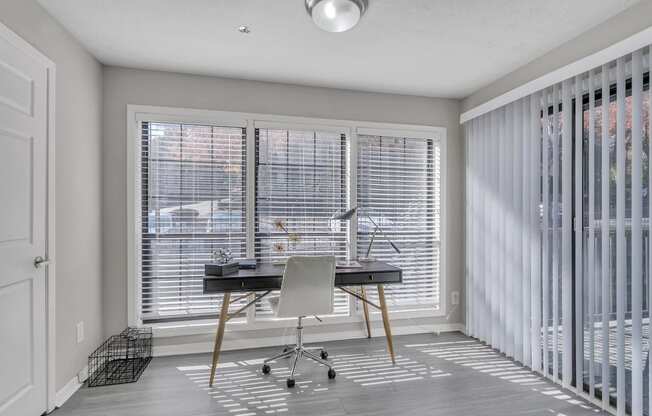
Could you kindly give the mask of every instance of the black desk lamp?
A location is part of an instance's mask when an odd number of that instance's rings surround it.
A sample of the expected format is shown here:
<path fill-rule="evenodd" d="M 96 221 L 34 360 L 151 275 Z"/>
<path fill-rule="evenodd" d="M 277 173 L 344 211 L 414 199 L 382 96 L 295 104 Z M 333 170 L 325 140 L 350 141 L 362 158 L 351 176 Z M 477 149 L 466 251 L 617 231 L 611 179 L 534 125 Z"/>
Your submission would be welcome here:
<path fill-rule="evenodd" d="M 364 261 L 373 261 L 374 259 L 370 257 L 370 253 L 375 240 L 375 238 L 378 233 L 389 243 L 396 253 L 400 254 L 400 250 L 387 236 L 380 225 L 373 220 L 368 214 L 364 214 L 365 217 L 369 219 L 374 226 L 375 227 L 370 240 L 366 253 L 365 257 L 357 260 Z M 358 208 L 355 207 L 343 212 L 335 215 L 330 219 L 335 220 L 342 220 L 347 221 L 351 219 L 356 212 Z"/>

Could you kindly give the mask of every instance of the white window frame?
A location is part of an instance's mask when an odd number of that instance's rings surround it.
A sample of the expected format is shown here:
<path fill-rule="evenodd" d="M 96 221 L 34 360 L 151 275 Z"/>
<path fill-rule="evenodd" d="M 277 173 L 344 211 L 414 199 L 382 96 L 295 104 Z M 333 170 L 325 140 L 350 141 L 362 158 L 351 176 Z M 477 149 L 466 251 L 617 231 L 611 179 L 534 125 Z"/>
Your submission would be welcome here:
<path fill-rule="evenodd" d="M 140 316 L 141 305 L 140 256 L 140 196 L 141 188 L 140 167 L 141 141 L 139 125 L 145 121 L 206 124 L 220 126 L 246 128 L 246 182 L 247 256 L 254 256 L 255 190 L 255 139 L 254 129 L 261 126 L 336 131 L 346 133 L 348 141 L 348 180 L 349 204 L 355 205 L 357 198 L 357 134 L 370 134 L 416 138 L 431 138 L 439 141 L 441 156 L 441 200 L 440 299 L 438 310 L 391 310 L 392 319 L 407 319 L 446 316 L 448 312 L 446 255 L 447 249 L 446 193 L 447 183 L 447 160 L 446 156 L 447 130 L 443 127 L 370 122 L 263 114 L 140 105 L 129 104 L 127 108 L 127 253 L 127 313 L 129 326 L 143 326 Z M 180 336 L 213 333 L 216 320 L 203 320 L 181 321 L 154 324 L 156 336 Z M 257 320 L 252 312 L 245 317 L 229 323 L 229 330 L 252 330 L 282 328 L 288 325 L 284 320 Z M 324 323 L 332 324 L 362 322 L 363 318 L 362 311 L 358 301 L 351 301 L 350 316 L 336 316 L 324 318 Z M 351 221 L 349 248 L 354 256 L 356 245 L 357 217 Z M 380 320 L 380 313 L 371 313 L 370 320 Z M 303 325 L 315 325 L 311 319 Z"/>

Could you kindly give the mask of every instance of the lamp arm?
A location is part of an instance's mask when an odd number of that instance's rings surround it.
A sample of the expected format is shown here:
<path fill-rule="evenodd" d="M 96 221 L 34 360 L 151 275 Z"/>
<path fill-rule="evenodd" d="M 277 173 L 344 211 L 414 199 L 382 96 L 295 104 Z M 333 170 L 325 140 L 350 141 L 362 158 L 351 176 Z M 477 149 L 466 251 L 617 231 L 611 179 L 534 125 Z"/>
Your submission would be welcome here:
<path fill-rule="evenodd" d="M 369 258 L 370 254 L 370 252 L 372 248 L 376 234 L 379 228 L 377 225 L 376 226 L 370 240 L 366 253 L 366 258 Z"/>
<path fill-rule="evenodd" d="M 396 252 L 400 254 L 400 250 L 387 236 L 382 228 L 367 214 L 367 218 L 374 224 L 376 228 L 374 232 L 374 236 L 376 232 L 377 231 L 381 231 L 380 232 L 382 236 L 392 247 Z M 372 241 L 373 243 L 373 239 L 372 237 Z M 370 248 L 369 246 L 369 250 L 370 252 Z M 368 256 L 369 252 L 367 255 Z"/>

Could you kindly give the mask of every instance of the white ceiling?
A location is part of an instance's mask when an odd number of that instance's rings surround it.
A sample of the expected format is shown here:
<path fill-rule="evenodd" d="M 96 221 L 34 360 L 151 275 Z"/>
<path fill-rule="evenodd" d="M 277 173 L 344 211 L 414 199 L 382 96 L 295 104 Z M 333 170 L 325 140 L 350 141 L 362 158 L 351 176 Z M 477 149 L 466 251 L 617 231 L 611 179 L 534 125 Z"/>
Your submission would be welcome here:
<path fill-rule="evenodd" d="M 103 64 L 178 72 L 361 90 L 428 96 L 462 98 L 541 55 L 634 4 L 639 0 L 370 0 L 369 9 L 357 27 L 348 32 L 337 34 L 322 32 L 312 22 L 304 9 L 304 0 L 38 0 L 42 5 L 91 51 Z M 245 36 L 236 29 L 242 24 L 251 26 L 251 33 Z"/>

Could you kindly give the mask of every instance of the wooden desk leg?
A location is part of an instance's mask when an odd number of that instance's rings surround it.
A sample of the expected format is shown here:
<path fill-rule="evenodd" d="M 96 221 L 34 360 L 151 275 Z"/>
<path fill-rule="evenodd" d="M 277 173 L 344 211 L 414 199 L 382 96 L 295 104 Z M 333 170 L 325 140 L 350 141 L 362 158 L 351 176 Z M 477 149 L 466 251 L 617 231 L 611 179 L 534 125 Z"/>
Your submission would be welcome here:
<path fill-rule="evenodd" d="M 213 387 L 214 378 L 220 354 L 226 323 L 228 319 L 228 309 L 230 302 L 231 291 L 226 291 L 223 296 L 223 301 L 219 317 L 219 321 L 215 339 L 210 377 L 209 383 L 209 387 Z"/>
<path fill-rule="evenodd" d="M 368 305 L 366 301 L 361 302 L 363 306 L 363 310 L 368 337 L 369 338 L 371 338 L 371 333 L 369 316 L 369 312 Z M 365 291 L 364 286 L 360 286 L 360 294 L 363 299 L 366 300 L 366 295 Z"/>
<path fill-rule="evenodd" d="M 393 346 L 392 336 L 387 307 L 384 292 L 384 287 L 380 283 L 377 287 L 382 315 L 384 328 L 387 340 L 389 352 L 391 357 L 392 363 L 395 364 L 395 358 Z"/>

